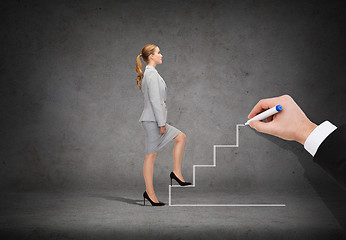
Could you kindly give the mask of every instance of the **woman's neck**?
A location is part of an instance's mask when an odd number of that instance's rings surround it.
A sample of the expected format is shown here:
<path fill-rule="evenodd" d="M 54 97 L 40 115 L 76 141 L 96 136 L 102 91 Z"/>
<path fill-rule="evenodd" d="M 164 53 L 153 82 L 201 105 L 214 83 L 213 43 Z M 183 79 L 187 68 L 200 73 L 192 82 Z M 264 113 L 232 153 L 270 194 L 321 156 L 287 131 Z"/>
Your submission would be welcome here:
<path fill-rule="evenodd" d="M 151 63 L 150 63 L 147 65 L 154 67 L 155 69 L 157 64 Z"/>

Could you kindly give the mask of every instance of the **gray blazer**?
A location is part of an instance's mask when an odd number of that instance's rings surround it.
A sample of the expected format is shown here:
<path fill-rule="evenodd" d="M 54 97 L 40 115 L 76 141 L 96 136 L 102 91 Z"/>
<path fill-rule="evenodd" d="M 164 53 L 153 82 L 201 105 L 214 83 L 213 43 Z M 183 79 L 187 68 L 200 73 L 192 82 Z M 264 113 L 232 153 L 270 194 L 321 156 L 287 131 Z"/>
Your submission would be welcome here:
<path fill-rule="evenodd" d="M 167 87 L 164 80 L 159 74 L 154 67 L 150 66 L 146 66 L 144 73 L 144 76 L 142 82 L 141 90 L 143 94 L 144 98 L 144 108 L 141 116 L 139 121 L 156 121 L 158 124 L 158 126 L 166 126 L 167 116 L 166 102 L 167 92 Z"/>

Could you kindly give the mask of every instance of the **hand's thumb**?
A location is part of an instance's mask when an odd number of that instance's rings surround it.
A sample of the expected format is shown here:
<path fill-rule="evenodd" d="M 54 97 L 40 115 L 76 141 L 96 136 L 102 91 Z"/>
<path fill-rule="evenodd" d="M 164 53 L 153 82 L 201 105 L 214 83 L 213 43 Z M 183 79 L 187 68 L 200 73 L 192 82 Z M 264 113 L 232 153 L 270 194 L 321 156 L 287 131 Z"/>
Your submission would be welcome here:
<path fill-rule="evenodd" d="M 270 134 L 271 130 L 270 123 L 265 123 L 261 121 L 257 120 L 254 120 L 249 123 L 250 127 L 255 129 L 257 131 L 265 133 Z"/>

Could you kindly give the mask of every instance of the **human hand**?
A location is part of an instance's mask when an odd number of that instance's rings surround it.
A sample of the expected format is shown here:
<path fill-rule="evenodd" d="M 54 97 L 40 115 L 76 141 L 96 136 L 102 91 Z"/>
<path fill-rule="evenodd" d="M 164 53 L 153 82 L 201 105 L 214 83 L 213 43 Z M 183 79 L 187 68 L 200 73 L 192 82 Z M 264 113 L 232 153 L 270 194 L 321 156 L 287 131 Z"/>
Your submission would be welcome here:
<path fill-rule="evenodd" d="M 279 104 L 283 107 L 283 110 L 279 113 L 267 118 L 267 123 L 261 122 L 263 121 L 254 120 L 249 123 L 250 127 L 251 127 L 260 132 L 276 136 L 286 140 L 294 140 L 304 145 L 307 138 L 310 134 L 317 126 L 307 118 L 305 114 L 295 102 L 289 95 L 285 95 L 273 98 L 263 99 L 258 102 L 247 117 L 250 119 L 262 112 Z"/>
<path fill-rule="evenodd" d="M 166 126 L 161 126 L 160 129 L 159 134 L 164 134 L 166 131 Z"/>

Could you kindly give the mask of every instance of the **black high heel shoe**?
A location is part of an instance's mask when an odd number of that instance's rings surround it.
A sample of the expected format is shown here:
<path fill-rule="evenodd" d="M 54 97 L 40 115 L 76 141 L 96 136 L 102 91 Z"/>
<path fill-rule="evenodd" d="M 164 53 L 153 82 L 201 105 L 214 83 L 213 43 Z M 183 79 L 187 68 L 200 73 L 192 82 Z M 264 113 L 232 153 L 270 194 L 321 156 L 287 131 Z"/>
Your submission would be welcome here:
<path fill-rule="evenodd" d="M 171 184 L 172 187 L 172 179 L 174 179 L 178 182 L 180 186 L 184 186 L 191 185 L 193 184 L 189 182 L 182 182 L 172 171 L 170 174 Z"/>
<path fill-rule="evenodd" d="M 145 199 L 149 200 L 153 207 L 154 206 L 163 206 L 166 204 L 160 201 L 158 202 L 160 203 L 156 203 L 151 200 L 148 195 L 146 191 L 143 193 L 144 203 L 144 207 L 145 205 Z"/>

